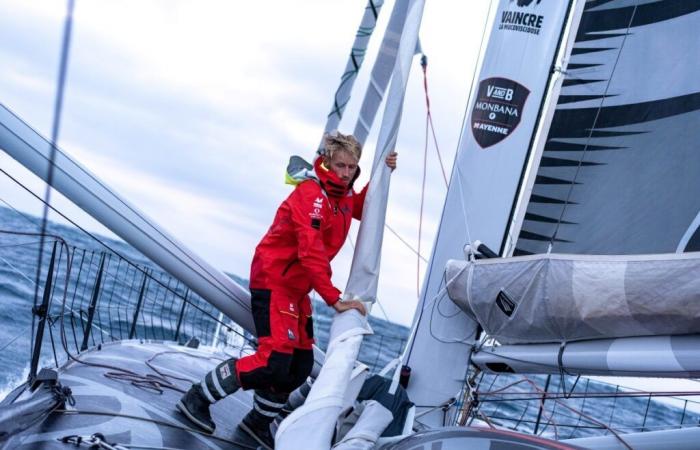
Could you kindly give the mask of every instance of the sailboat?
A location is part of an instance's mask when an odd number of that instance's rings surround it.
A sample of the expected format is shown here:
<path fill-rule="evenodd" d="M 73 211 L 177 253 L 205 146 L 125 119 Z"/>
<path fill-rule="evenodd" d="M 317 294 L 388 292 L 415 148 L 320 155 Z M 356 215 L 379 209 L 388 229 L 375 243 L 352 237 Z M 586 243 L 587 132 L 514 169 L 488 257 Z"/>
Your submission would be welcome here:
<path fill-rule="evenodd" d="M 698 130 L 700 87 L 692 55 L 699 54 L 700 1 L 570 0 L 500 0 L 493 12 L 488 42 L 473 86 L 440 226 L 405 352 L 386 372 L 391 394 L 397 392 L 403 368 L 405 391 L 415 406 L 404 417 L 401 433 L 387 438 L 376 424 L 388 419 L 381 408 L 364 407 L 370 414 L 337 442 L 338 448 L 461 448 L 470 444 L 506 448 L 654 448 L 692 449 L 700 431 L 695 427 L 623 434 L 596 418 L 583 418 L 599 426 L 600 436 L 551 441 L 532 433 L 506 431 L 483 414 L 484 395 L 475 382 L 482 373 L 548 374 L 558 376 L 614 375 L 693 378 L 698 376 L 697 268 L 700 225 Z M 214 406 L 217 435 L 211 436 L 192 429 L 173 407 L 180 393 L 171 386 L 196 380 L 225 355 L 219 349 L 165 340 L 128 339 L 92 346 L 89 339 L 56 370 L 37 370 L 52 287 L 47 283 L 43 303 L 35 307 L 39 325 L 29 379 L 0 404 L 1 437 L 8 448 L 64 448 L 68 444 L 115 448 L 255 448 L 254 444 L 237 439 L 232 428 L 252 404 L 243 392 Z M 0 111 L 0 147 L 188 287 L 184 290 L 156 283 L 184 308 L 194 293 L 250 333 L 254 333 L 247 291 L 178 242 L 116 193 L 4 107 Z M 318 351 L 313 387 L 298 394 L 302 404 L 277 428 L 277 448 L 330 448 L 339 416 L 368 379 L 368 367 L 354 363 L 363 336 L 371 332 L 364 319 L 350 312 L 335 318 L 327 354 Z M 364 141 L 384 97 L 385 104 L 375 161 L 393 149 L 398 134 L 406 85 L 417 45 L 424 0 L 397 0 L 354 134 Z M 370 303 L 375 300 L 380 268 L 379 256 L 390 175 L 376 162 L 346 295 Z M 133 269 L 143 282 L 132 287 L 147 293 L 152 278 L 142 269 Z M 346 77 L 334 105 L 344 105 L 351 86 Z M 367 8 L 361 29 L 376 19 L 377 8 Z M 544 403 L 554 394 L 544 389 L 540 394 L 540 412 L 547 413 Z M 481 417 L 488 427 L 459 427 Z M 53 280 L 53 270 L 60 256 L 51 259 L 46 279 Z M 60 340 L 67 342 L 66 326 L 60 327 Z M 109 262 L 95 263 L 98 275 Z M 70 278 L 59 287 L 69 293 Z"/>

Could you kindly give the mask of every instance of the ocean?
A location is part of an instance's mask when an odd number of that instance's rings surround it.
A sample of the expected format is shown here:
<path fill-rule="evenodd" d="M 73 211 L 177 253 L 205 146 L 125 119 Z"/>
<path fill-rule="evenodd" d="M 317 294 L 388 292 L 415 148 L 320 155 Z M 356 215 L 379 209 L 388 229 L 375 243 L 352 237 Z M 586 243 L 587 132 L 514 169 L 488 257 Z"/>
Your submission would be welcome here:
<path fill-rule="evenodd" d="M 135 338 L 186 341 L 194 337 L 207 344 L 215 341 L 221 345 L 228 339 L 239 342 L 252 338 L 224 321 L 224 326 L 217 326 L 218 312 L 125 242 L 100 236 L 91 237 L 77 228 L 49 222 L 46 242 L 38 292 L 41 302 L 53 253 L 55 257 L 51 289 L 48 325 L 45 330 L 39 366 L 58 366 L 66 361 L 64 347 L 77 354 L 81 349 L 120 339 Z M 541 396 L 533 395 L 534 387 L 543 388 L 547 382 L 545 376 L 529 376 L 526 381 L 518 375 L 480 375 L 479 396 L 481 412 L 499 424 L 522 431 L 532 432 L 536 429 L 545 436 L 562 438 L 601 434 L 600 422 L 624 431 L 650 430 L 680 425 L 697 426 L 700 421 L 697 405 L 679 400 L 673 404 L 654 400 L 651 396 L 619 397 L 620 387 L 566 375 L 552 376 L 549 381 L 549 392 L 565 393 L 560 398 L 546 401 L 540 416 Z M 40 219 L 0 206 L 0 357 L 4 370 L 0 371 L 0 400 L 28 377 L 32 345 L 32 331 L 37 329 L 33 311 L 38 257 Z M 375 333 L 365 338 L 359 358 L 375 372 L 401 353 L 410 331 L 405 327 L 371 316 L 370 323 Z M 333 311 L 320 301 L 314 301 L 314 330 L 318 345 L 325 350 Z M 247 287 L 247 279 L 230 274 L 235 281 Z M 585 416 L 596 419 L 600 424 L 587 420 Z M 515 394 L 526 400 L 512 400 Z M 594 399 L 587 394 L 592 392 L 599 397 Z"/>

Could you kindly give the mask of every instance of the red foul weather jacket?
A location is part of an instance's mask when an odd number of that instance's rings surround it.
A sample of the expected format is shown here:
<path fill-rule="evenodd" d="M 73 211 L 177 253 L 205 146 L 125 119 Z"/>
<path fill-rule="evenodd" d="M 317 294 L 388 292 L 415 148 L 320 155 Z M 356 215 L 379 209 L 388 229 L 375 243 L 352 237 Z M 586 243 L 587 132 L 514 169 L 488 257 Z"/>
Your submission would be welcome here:
<path fill-rule="evenodd" d="M 338 301 L 341 292 L 331 282 L 331 261 L 343 245 L 349 231 L 352 218 L 361 219 L 367 185 L 359 194 L 354 192 L 351 187 L 345 189 L 335 173 L 321 165 L 320 157 L 314 166 L 318 180 L 307 180 L 298 185 L 278 209 L 271 227 L 258 245 L 252 262 L 250 287 L 254 289 L 269 289 L 275 287 L 307 293 L 313 288 L 329 306 Z"/>

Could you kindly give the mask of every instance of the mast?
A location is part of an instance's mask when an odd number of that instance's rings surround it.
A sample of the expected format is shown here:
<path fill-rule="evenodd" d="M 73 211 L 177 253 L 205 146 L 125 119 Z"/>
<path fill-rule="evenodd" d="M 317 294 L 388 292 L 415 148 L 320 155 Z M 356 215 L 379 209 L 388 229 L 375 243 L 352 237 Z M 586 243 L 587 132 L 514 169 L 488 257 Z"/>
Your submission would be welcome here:
<path fill-rule="evenodd" d="M 276 435 L 276 447 L 282 449 L 327 449 L 333 437 L 337 419 L 344 407 L 355 400 L 366 374 L 366 365 L 355 366 L 363 335 L 369 332 L 366 318 L 354 309 L 334 316 L 325 362 L 305 402 L 281 423 Z M 376 294 L 379 260 L 390 177 L 390 170 L 384 163 L 385 155 L 394 149 L 401 117 L 404 96 L 411 64 L 416 47 L 425 0 L 408 0 L 405 24 L 398 49 L 397 61 L 393 69 L 392 80 L 382 122 L 370 183 L 364 205 L 363 218 L 348 285 L 344 294 L 346 298 L 373 300 Z M 311 428 L 315 432 L 308 435 Z"/>
<path fill-rule="evenodd" d="M 567 23 L 573 19 L 572 2 L 516 2 L 501 0 L 494 14 L 489 43 L 485 52 L 478 80 L 473 86 L 470 98 L 470 113 L 466 117 L 439 228 L 403 362 L 412 368 L 412 377 L 408 387 L 409 395 L 416 404 L 438 406 L 457 396 L 465 381 L 471 350 L 477 336 L 477 323 L 463 313 L 446 297 L 444 269 L 448 259 L 464 259 L 464 247 L 474 240 L 481 240 L 492 249 L 500 248 L 513 203 L 541 113 L 541 99 L 545 96 L 551 73 L 543 68 L 554 67 Z M 442 425 L 446 416 L 439 407 L 421 417 L 421 422 L 431 426 Z"/>

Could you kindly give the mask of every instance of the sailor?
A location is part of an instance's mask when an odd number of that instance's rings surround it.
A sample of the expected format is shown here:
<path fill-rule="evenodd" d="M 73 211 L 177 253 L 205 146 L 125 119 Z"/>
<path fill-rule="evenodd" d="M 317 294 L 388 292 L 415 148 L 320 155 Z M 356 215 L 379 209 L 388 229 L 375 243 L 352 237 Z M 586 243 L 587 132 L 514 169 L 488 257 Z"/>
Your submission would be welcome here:
<path fill-rule="evenodd" d="M 299 184 L 278 209 L 272 225 L 256 248 L 251 267 L 250 284 L 252 313 L 258 338 L 258 348 L 255 354 L 238 359 L 232 358 L 220 364 L 184 395 L 177 404 L 177 408 L 194 423 L 212 434 L 215 426 L 209 411 L 209 405 L 240 389 L 254 389 L 254 407 L 243 419 L 238 427 L 267 448 L 273 448 L 274 442 L 269 425 L 282 409 L 290 393 L 304 382 L 310 374 L 314 363 L 312 345 L 314 341 L 311 303 L 308 294 L 313 288 L 329 306 L 339 312 L 354 309 L 366 315 L 364 305 L 358 301 L 341 301 L 341 291 L 332 284 L 330 263 L 345 242 L 352 218 L 361 219 L 367 186 L 358 194 L 352 188 L 360 172 L 358 165 L 362 149 L 360 143 L 352 136 L 335 132 L 324 136 L 325 155 L 317 158 L 310 176 Z M 384 162 L 392 170 L 396 167 L 397 153 L 391 152 Z"/>

